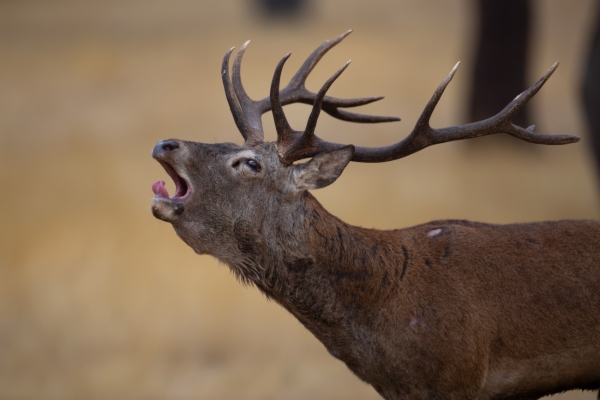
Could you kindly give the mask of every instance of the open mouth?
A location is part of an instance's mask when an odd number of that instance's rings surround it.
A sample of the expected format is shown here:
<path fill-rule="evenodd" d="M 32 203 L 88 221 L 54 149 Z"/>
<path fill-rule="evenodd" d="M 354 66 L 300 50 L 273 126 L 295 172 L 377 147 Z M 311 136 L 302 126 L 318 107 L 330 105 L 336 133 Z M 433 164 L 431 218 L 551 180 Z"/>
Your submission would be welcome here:
<path fill-rule="evenodd" d="M 191 191 L 187 182 L 180 176 L 177 173 L 173 167 L 167 163 L 161 160 L 157 160 L 163 167 L 169 175 L 173 180 L 176 186 L 175 193 L 171 198 L 165 186 L 165 181 L 157 181 L 152 185 L 152 189 L 156 197 L 161 197 L 168 198 L 172 200 L 177 200 L 182 201 L 186 199 L 189 195 Z"/>

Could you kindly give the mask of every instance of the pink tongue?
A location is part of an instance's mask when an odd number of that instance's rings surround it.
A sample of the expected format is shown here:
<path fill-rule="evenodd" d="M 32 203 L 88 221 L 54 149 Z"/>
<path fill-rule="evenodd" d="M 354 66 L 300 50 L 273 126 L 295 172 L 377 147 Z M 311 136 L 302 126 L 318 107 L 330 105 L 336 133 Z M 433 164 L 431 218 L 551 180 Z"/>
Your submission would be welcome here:
<path fill-rule="evenodd" d="M 167 189 L 165 187 L 165 182 L 163 181 L 157 181 L 152 185 L 152 189 L 153 191 L 156 195 L 160 195 L 168 198 L 169 196 Z"/>

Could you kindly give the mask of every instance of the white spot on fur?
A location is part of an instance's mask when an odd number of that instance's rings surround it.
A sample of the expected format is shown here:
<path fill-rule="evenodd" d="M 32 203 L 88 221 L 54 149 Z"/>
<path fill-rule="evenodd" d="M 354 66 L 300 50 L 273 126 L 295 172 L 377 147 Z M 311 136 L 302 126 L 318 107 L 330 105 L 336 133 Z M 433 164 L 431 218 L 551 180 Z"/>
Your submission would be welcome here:
<path fill-rule="evenodd" d="M 440 228 L 436 229 L 435 229 L 428 232 L 427 235 L 429 237 L 434 237 L 438 235 L 442 232 L 442 229 Z"/>

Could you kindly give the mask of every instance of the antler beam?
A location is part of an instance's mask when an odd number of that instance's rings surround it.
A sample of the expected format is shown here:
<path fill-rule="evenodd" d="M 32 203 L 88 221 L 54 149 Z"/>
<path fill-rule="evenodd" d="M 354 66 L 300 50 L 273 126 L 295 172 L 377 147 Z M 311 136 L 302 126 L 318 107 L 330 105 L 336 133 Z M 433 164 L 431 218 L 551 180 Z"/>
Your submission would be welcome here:
<path fill-rule="evenodd" d="M 558 67 L 558 63 L 554 64 L 535 84 L 518 96 L 496 115 L 483 121 L 439 129 L 435 129 L 430 126 L 430 118 L 445 89 L 453 77 L 459 65 L 458 62 L 450 73 L 441 83 L 424 109 L 413 130 L 404 140 L 390 146 L 374 148 L 364 147 L 356 147 L 356 151 L 352 161 L 365 162 L 381 162 L 390 161 L 405 157 L 432 145 L 500 133 L 507 133 L 522 140 L 536 144 L 557 145 L 568 144 L 578 142 L 581 138 L 571 135 L 547 135 L 534 133 L 535 124 L 526 129 L 513 124 L 511 118 L 537 93 Z"/>

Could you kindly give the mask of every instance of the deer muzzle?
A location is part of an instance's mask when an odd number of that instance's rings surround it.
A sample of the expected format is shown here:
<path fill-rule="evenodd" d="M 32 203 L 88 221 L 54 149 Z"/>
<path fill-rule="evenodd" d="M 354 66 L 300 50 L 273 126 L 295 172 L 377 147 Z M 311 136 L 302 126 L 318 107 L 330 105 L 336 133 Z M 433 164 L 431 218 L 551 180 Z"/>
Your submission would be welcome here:
<path fill-rule="evenodd" d="M 160 163 L 174 182 L 175 186 L 175 194 L 171 198 L 165 186 L 165 182 L 161 180 L 155 182 L 152 186 L 152 190 L 155 196 L 152 202 L 152 211 L 154 216 L 159 219 L 170 222 L 185 211 L 184 203 L 191 193 L 191 187 L 187 181 L 179 174 L 174 166 L 173 157 L 180 149 L 178 141 L 170 139 L 171 140 L 159 141 L 152 151 L 152 157 Z"/>

